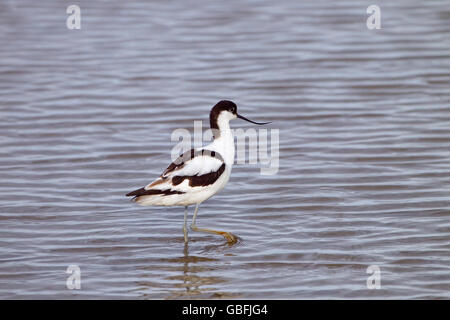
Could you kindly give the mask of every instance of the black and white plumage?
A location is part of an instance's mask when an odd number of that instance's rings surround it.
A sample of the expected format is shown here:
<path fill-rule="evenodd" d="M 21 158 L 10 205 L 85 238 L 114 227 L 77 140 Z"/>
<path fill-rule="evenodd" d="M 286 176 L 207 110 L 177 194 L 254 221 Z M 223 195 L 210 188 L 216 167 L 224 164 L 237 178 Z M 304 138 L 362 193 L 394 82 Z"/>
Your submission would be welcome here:
<path fill-rule="evenodd" d="M 202 148 L 192 149 L 182 155 L 169 165 L 159 178 L 144 187 L 130 192 L 125 196 L 133 196 L 133 201 L 144 206 L 183 206 L 196 205 L 192 226 L 194 230 L 221 234 L 231 242 L 235 237 L 226 232 L 196 228 L 195 221 L 199 204 L 206 200 L 224 188 L 230 177 L 235 154 L 234 138 L 229 125 L 229 121 L 236 118 L 240 118 L 249 122 L 261 125 L 267 123 L 260 123 L 254 122 L 238 114 L 236 104 L 230 101 L 222 100 L 211 109 L 210 116 L 210 125 L 214 135 L 214 142 Z M 187 211 L 185 211 L 184 239 L 187 241 L 186 220 Z"/>
<path fill-rule="evenodd" d="M 227 167 L 222 156 L 217 152 L 205 148 L 192 149 L 182 155 L 169 165 L 159 178 L 144 187 L 128 193 L 127 196 L 134 196 L 133 200 L 141 205 L 180 206 L 187 206 L 192 204 L 201 203 L 222 189 L 228 181 L 231 170 L 231 165 Z"/>

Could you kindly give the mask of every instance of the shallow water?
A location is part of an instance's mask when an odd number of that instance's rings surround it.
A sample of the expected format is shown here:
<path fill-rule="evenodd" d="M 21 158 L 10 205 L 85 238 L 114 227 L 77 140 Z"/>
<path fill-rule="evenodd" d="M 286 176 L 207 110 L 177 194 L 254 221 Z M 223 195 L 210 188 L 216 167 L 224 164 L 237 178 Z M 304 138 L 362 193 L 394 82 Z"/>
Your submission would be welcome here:
<path fill-rule="evenodd" d="M 377 1 L 382 13 L 382 30 L 368 30 L 366 8 L 373 3 L 366 1 L 224 1 L 132 1 L 80 1 L 82 30 L 66 29 L 66 3 L 9 0 L 0 2 L 0 298 L 123 298 L 162 299 L 195 298 L 388 298 L 450 298 L 450 9 L 445 1 Z M 257 121 L 274 121 L 268 128 L 280 130 L 280 166 L 277 175 L 261 175 L 257 165 L 235 165 L 228 187 L 200 207 L 198 225 L 234 232 L 242 241 L 230 247 L 218 236 L 191 232 L 189 246 L 184 246 L 182 234 L 183 208 L 143 208 L 130 203 L 124 194 L 155 179 L 170 162 L 171 134 L 175 128 L 193 129 L 193 120 L 202 120 L 205 127 L 210 107 L 223 97 L 236 101 L 242 114 Z M 81 269 L 81 290 L 66 289 L 66 268 L 74 263 Z M 381 289 L 368 290 L 366 268 L 376 264 L 381 269 Z M 249 124 L 236 121 L 233 128 L 251 128 Z"/>

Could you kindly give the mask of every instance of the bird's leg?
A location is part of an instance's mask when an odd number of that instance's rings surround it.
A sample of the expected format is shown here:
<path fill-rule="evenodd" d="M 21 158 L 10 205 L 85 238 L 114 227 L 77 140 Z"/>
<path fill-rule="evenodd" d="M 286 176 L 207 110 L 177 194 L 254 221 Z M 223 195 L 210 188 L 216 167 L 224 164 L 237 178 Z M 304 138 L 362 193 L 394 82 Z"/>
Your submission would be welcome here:
<path fill-rule="evenodd" d="M 187 222 L 188 206 L 185 206 L 184 221 L 183 230 L 184 236 L 184 240 L 186 244 L 188 241 L 188 237 Z"/>
<path fill-rule="evenodd" d="M 191 223 L 191 227 L 192 229 L 196 228 L 196 219 L 198 211 L 199 205 L 200 204 L 196 204 L 196 206 L 194 212 L 193 218 Z"/>
<path fill-rule="evenodd" d="M 200 204 L 196 204 L 196 206 L 193 217 L 191 225 L 191 229 L 195 231 L 215 234 L 222 235 L 226 239 L 229 244 L 233 244 L 237 242 L 237 237 L 231 233 L 227 232 L 214 230 L 210 229 L 198 228 L 196 225 L 196 219 L 198 211 L 199 205 Z"/>

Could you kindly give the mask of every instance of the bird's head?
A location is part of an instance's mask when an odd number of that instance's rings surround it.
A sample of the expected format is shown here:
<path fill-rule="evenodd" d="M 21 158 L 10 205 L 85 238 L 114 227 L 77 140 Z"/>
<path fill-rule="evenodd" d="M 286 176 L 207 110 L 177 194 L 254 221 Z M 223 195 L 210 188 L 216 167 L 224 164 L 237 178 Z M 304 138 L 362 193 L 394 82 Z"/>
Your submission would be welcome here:
<path fill-rule="evenodd" d="M 237 113 L 237 106 L 234 102 L 227 100 L 221 100 L 211 109 L 210 116 L 210 124 L 212 129 L 220 130 L 222 126 L 221 124 L 228 124 L 229 121 L 238 118 L 249 122 L 254 124 L 261 125 L 268 124 L 271 122 L 266 122 L 260 123 L 252 121 Z"/>

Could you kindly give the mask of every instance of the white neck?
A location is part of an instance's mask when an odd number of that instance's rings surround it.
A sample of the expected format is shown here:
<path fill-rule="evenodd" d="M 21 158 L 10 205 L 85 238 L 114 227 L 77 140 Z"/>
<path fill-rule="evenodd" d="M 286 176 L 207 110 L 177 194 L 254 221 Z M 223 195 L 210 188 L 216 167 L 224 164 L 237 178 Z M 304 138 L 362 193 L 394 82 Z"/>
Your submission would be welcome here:
<path fill-rule="evenodd" d="M 229 119 L 225 117 L 219 117 L 218 121 L 219 133 L 218 138 L 215 138 L 213 142 L 207 147 L 207 149 L 219 152 L 222 156 L 224 158 L 225 164 L 231 168 L 234 162 L 235 152 L 234 137 L 230 128 L 229 123 Z"/>

